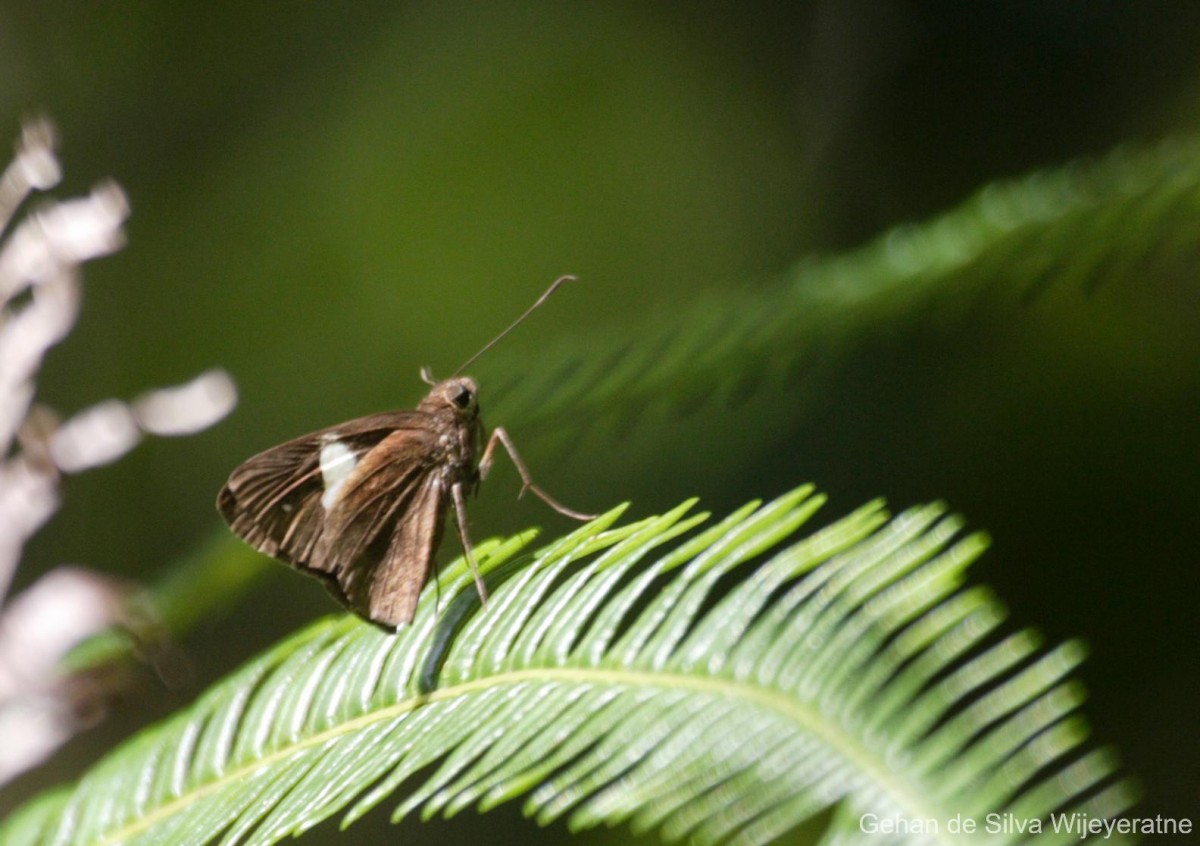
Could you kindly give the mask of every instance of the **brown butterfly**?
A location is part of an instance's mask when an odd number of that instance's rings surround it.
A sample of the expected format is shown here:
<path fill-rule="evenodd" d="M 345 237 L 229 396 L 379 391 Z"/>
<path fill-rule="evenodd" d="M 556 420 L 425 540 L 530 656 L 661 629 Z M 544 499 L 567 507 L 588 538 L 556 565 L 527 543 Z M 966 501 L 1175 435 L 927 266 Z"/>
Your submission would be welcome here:
<path fill-rule="evenodd" d="M 593 519 L 558 503 L 535 484 L 505 429 L 496 426 L 479 454 L 485 429 L 479 413 L 476 381 L 459 375 L 435 383 L 424 368 L 420 376 L 433 387 L 416 409 L 370 415 L 300 437 L 252 457 L 235 469 L 218 496 L 217 507 L 233 531 L 256 549 L 322 579 L 337 600 L 360 616 L 389 629 L 411 622 L 442 536 L 447 512 L 453 505 L 456 527 L 483 602 L 488 595 L 476 564 L 467 530 L 465 500 L 488 474 L 497 444 L 506 448 L 520 475 L 524 486 L 561 514 L 580 520 Z M 557 279 L 532 307 L 464 364 L 459 372 L 520 323 L 571 276 Z"/>

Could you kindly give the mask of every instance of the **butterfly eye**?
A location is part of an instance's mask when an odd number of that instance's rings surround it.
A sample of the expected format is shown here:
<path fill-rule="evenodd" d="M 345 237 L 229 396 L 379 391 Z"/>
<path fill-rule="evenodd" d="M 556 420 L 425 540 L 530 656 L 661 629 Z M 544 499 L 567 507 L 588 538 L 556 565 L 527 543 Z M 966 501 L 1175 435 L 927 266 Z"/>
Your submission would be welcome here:
<path fill-rule="evenodd" d="M 465 409 L 469 407 L 473 400 L 473 393 L 469 388 L 461 387 L 458 393 L 453 397 L 453 401 L 458 408 Z"/>

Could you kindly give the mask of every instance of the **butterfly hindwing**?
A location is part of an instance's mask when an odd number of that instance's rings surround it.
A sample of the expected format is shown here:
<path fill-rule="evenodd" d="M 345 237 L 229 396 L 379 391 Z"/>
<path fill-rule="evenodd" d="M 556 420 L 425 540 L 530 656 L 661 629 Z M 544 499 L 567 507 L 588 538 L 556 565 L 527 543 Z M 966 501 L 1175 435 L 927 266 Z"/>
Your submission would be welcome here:
<path fill-rule="evenodd" d="M 219 511 L 235 533 L 261 552 L 291 563 L 296 563 L 294 559 L 295 545 L 285 542 L 290 532 L 294 538 L 301 527 L 292 528 L 297 520 L 311 519 L 311 503 L 320 496 L 320 481 L 312 435 L 286 443 L 253 457 L 235 470 L 219 494 L 217 503 Z"/>

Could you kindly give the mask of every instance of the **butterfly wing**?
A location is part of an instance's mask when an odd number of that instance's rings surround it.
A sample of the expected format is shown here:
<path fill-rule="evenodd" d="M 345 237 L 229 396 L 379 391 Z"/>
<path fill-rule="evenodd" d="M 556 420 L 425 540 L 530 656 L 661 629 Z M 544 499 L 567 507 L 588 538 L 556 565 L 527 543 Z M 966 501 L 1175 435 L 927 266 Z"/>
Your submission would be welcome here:
<path fill-rule="evenodd" d="M 439 518 L 444 511 L 441 480 L 435 457 L 437 436 L 431 428 L 398 429 L 385 438 L 359 461 L 328 505 L 323 531 L 314 548 L 313 559 L 323 571 L 334 574 L 346 603 L 373 619 L 378 619 L 368 610 L 381 585 L 394 581 L 393 574 L 381 572 L 402 561 L 407 554 L 396 551 L 396 542 L 412 543 L 411 555 L 428 559 L 436 547 L 439 532 L 418 531 L 428 523 L 428 511 Z"/>
<path fill-rule="evenodd" d="M 445 522 L 446 498 L 443 484 L 436 473 L 427 473 L 415 482 L 387 538 L 387 546 L 380 558 L 370 554 L 360 556 L 338 572 L 338 582 L 348 605 L 367 618 L 392 628 L 411 622 L 422 589 L 428 579 L 432 561 L 440 542 Z"/>
<path fill-rule="evenodd" d="M 233 531 L 249 544 L 264 553 L 304 570 L 328 577 L 334 575 L 327 555 L 318 554 L 328 523 L 327 509 L 322 501 L 326 493 L 326 476 L 321 467 L 322 449 L 330 443 L 342 444 L 351 459 L 361 464 L 371 452 L 391 435 L 401 431 L 420 431 L 428 427 L 428 416 L 417 412 L 394 412 L 369 416 L 308 434 L 254 456 L 235 469 L 218 496 L 218 509 Z"/>

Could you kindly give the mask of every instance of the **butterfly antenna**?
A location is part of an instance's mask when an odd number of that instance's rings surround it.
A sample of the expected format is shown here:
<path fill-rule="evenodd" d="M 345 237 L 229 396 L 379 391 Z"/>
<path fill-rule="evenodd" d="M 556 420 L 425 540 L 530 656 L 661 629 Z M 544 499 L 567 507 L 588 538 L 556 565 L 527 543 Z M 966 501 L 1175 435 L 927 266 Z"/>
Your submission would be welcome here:
<path fill-rule="evenodd" d="M 454 376 L 458 375 L 488 350 L 513 330 L 548 299 L 563 283 L 576 280 L 575 275 L 564 275 L 554 281 L 544 293 L 522 314 L 510 325 L 485 345 L 456 370 Z"/>

